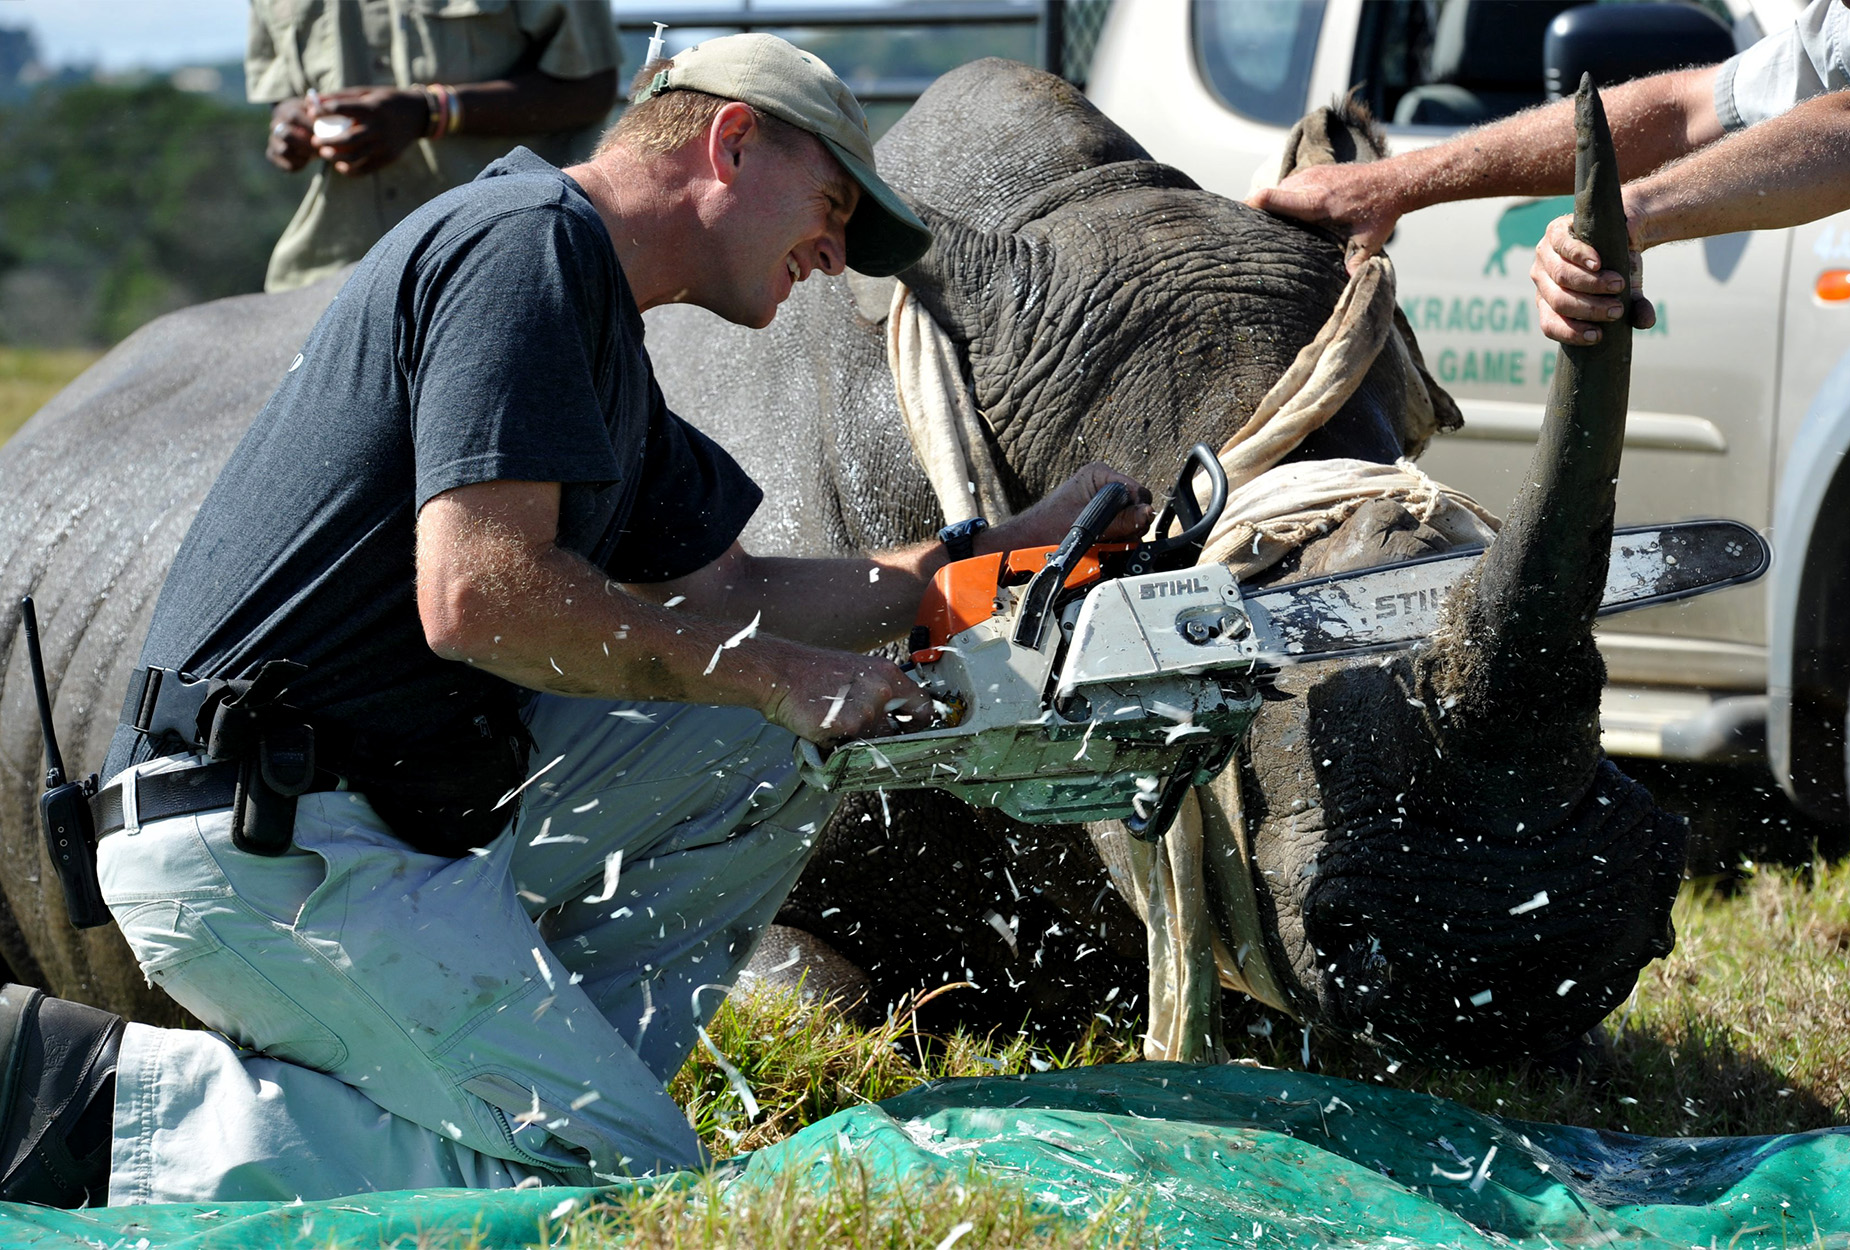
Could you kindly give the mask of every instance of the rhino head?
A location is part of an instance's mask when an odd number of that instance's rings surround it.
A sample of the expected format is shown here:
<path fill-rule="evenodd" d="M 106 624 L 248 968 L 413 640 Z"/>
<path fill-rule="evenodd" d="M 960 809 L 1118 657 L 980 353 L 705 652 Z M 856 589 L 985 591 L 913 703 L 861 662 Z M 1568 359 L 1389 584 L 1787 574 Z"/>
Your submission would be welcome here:
<path fill-rule="evenodd" d="M 1440 1061 L 1467 1063 L 1552 1048 L 1589 1027 L 1629 995 L 1639 967 L 1673 947 L 1670 908 L 1681 876 L 1686 828 L 1602 756 L 1597 713 L 1605 672 L 1591 633 L 1607 572 L 1629 380 L 1631 331 L 1619 324 L 1595 346 L 1562 348 L 1540 442 L 1506 525 L 1430 647 L 1387 664 L 1352 666 L 1311 681 L 1300 704 L 1272 715 L 1283 723 L 1255 733 L 1247 767 L 1269 779 L 1257 837 L 1279 907 L 1280 926 L 1306 1013 L 1355 1030 L 1371 1030 L 1401 1050 Z M 1616 162 L 1598 96 L 1586 83 L 1578 96 L 1576 230 L 1608 256 L 1627 247 Z"/>
<path fill-rule="evenodd" d="M 1605 672 L 1590 628 L 1606 575 L 1629 366 L 1629 332 L 1618 331 L 1596 347 L 1566 349 L 1528 485 L 1472 584 L 1453 600 L 1444 634 L 1413 654 L 1303 667 L 1284 676 L 1236 760 L 1264 944 L 1287 1007 L 1303 1019 L 1374 1037 L 1403 1055 L 1469 1065 L 1555 1048 L 1590 1028 L 1629 993 L 1640 967 L 1672 946 L 1669 912 L 1681 873 L 1686 828 L 1601 755 L 1597 716 Z M 1099 457 L 1160 484 L 1192 441 L 1221 445 L 1324 321 L 1345 284 L 1341 241 L 1201 191 L 1180 172 L 1157 163 L 1064 85 L 1024 68 L 991 61 L 953 73 L 881 142 L 881 166 L 918 204 L 938 237 L 931 253 L 902 277 L 957 342 L 1017 503 L 1036 496 Z M 1446 416 L 1456 411 L 1417 366 L 1384 351 L 1347 405 L 1293 456 L 1391 460 L 1405 451 L 1397 410 L 1423 395 Z M 1271 576 L 1298 577 L 1438 551 L 1449 541 L 1391 503 L 1368 507 Z M 848 828 L 825 857 L 828 895 L 807 888 L 809 916 L 841 903 L 864 837 Z M 1609 146 L 1582 146 L 1584 214 L 1618 214 Z M 986 961 L 1015 982 L 1015 969 L 980 925 L 948 962 L 979 980 Z M 904 963 L 904 956 L 844 927 L 862 909 L 849 906 L 829 933 L 865 962 Z M 1298 156 L 1335 149 L 1341 113 L 1322 110 L 1298 137 Z"/>

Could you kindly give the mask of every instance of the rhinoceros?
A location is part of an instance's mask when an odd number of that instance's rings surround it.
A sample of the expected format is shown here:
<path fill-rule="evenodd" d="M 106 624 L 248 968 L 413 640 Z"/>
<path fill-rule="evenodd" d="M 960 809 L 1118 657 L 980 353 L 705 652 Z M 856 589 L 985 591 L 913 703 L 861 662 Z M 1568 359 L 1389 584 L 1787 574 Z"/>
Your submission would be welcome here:
<path fill-rule="evenodd" d="M 1625 387 L 1597 386 L 1599 443 L 1542 474 L 1482 573 L 1482 589 L 1455 604 L 1454 635 L 1411 656 L 1301 667 L 1281 680 L 1238 759 L 1264 942 L 1292 1013 L 1438 1062 L 1475 1063 L 1554 1049 L 1593 1024 L 1630 991 L 1637 969 L 1672 945 L 1668 908 L 1681 872 L 1686 829 L 1600 753 L 1597 715 L 1604 670 L 1590 632 L 1610 539 Z M 1342 241 L 1208 193 L 1149 154 L 1069 87 L 1021 66 L 986 60 L 946 75 L 881 141 L 878 158 L 935 229 L 937 244 L 903 280 L 954 340 L 1014 507 L 1038 497 L 1088 460 L 1102 458 L 1154 485 L 1167 484 L 1184 447 L 1223 444 L 1327 320 L 1346 282 Z M 1123 907 L 1097 854 L 1077 829 L 1021 825 L 932 793 L 850 799 L 780 917 L 870 972 L 876 1004 L 917 986 L 969 979 L 985 1020 L 1088 1019 L 1113 986 L 1128 995 L 1144 987 L 1145 927 Z M 748 334 L 690 307 L 651 313 L 651 344 L 669 400 L 735 451 L 768 492 L 747 545 L 816 556 L 922 540 L 941 522 L 938 502 L 903 429 L 887 354 L 888 289 L 852 276 L 803 288 L 767 331 Z M 1347 405 L 1294 455 L 1390 461 L 1403 453 L 1395 414 L 1421 383 L 1381 355 Z M 1279 580 L 1428 554 L 1450 543 L 1394 504 L 1379 504 L 1299 552 Z M 1378 153 L 1379 136 L 1342 107 L 1306 117 L 1287 163 Z"/>
<path fill-rule="evenodd" d="M 1600 754 L 1596 715 L 1604 672 L 1589 629 L 1604 572 L 1624 400 L 1622 387 L 1584 387 L 1575 439 L 1556 447 L 1440 639 L 1411 655 L 1300 667 L 1281 680 L 1234 763 L 1245 794 L 1261 934 L 1291 1008 L 1306 1019 L 1377 1037 L 1409 1055 L 1470 1064 L 1555 1045 L 1589 1027 L 1626 996 L 1642 964 L 1666 950 L 1686 830 Z M 1008 501 L 1020 508 L 1094 458 L 1160 483 L 1192 442 L 1224 443 L 1323 324 L 1345 286 L 1342 240 L 1214 196 L 1158 162 L 1062 81 L 1008 62 L 982 61 L 946 75 L 878 144 L 880 168 L 934 226 L 936 246 L 903 280 L 950 336 L 987 424 Z M 284 295 L 239 297 L 172 314 L 138 331 L 48 405 L 0 454 L 0 947 L 14 976 L 154 1024 L 180 1020 L 179 1009 L 146 986 L 114 930 L 71 930 L 34 825 L 39 741 L 16 623 L 20 594 L 37 595 L 66 755 L 81 767 L 100 762 L 164 572 L 205 490 L 336 287 L 327 283 Z M 1080 1018 L 1111 988 L 1141 985 L 1145 939 L 1081 830 L 1015 824 L 927 792 L 844 803 L 783 916 L 868 972 L 878 999 L 955 978 L 977 983 L 962 1011 L 1012 1024 L 1026 1011 Z M 746 544 L 762 551 L 818 556 L 923 539 L 943 520 L 899 423 L 882 328 L 891 288 L 850 275 L 803 284 L 769 330 L 750 334 L 689 308 L 650 313 L 650 347 L 670 402 L 724 443 L 767 489 Z M 1387 462 L 1404 452 L 1397 422 L 1409 371 L 1379 362 L 1341 411 L 1293 454 Z M 1366 508 L 1279 567 L 1286 577 L 1442 550 L 1449 540 L 1391 504 Z M 1303 132 L 1310 159 L 1357 148 L 1356 128 L 1321 110 Z M 1554 904 L 1512 921 L 1511 905 L 1545 892 Z M 985 916 L 1015 916 L 1007 936 Z"/>

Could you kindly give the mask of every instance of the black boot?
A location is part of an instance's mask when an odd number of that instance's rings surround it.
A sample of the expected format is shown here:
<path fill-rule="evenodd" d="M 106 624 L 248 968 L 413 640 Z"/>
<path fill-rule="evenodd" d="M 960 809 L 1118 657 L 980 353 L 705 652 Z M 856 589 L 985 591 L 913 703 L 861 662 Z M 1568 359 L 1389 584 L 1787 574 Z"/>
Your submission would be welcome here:
<path fill-rule="evenodd" d="M 48 996 L 33 988 L 8 983 L 0 992 L 0 1200 L 67 1208 L 106 1204 L 112 1136 L 116 1065 L 125 1021 L 118 1015 Z"/>

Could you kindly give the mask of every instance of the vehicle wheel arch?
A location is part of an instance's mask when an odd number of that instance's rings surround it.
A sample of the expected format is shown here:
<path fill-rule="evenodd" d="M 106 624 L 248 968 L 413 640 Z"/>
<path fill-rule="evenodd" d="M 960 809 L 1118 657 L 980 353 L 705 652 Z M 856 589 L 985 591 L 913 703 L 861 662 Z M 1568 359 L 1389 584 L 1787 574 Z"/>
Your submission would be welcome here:
<path fill-rule="evenodd" d="M 1850 356 L 1847 352 L 1822 385 L 1807 412 L 1788 455 L 1775 498 L 1773 533 L 1775 560 L 1768 596 L 1768 760 L 1783 789 L 1799 808 L 1816 819 L 1850 823 L 1850 788 L 1846 782 L 1846 715 L 1850 710 Z"/>

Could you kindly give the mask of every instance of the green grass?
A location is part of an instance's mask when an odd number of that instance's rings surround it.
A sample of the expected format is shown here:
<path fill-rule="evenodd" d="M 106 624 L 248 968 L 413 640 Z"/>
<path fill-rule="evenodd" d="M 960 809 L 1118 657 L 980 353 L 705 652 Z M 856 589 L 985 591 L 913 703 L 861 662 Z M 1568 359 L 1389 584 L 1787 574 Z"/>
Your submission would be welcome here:
<path fill-rule="evenodd" d="M 1135 1060 L 1136 1043 L 1129 1028 L 1113 1032 L 1098 1024 L 1077 1041 L 1052 1049 L 1040 1047 L 1026 1034 L 984 1038 L 960 1031 L 945 1038 L 922 1035 L 912 1024 L 917 1007 L 963 987 L 955 984 L 899 1005 L 889 1020 L 869 1030 L 850 1023 L 835 1011 L 804 1009 L 792 995 L 766 990 L 745 999 L 728 999 L 708 1029 L 715 1047 L 730 1062 L 761 1108 L 761 1115 L 749 1120 L 735 1081 L 705 1049 L 698 1049 L 669 1087 L 715 1157 L 722 1158 L 773 1143 L 841 1109 L 898 1095 L 925 1081 L 951 1077 L 986 1076 Z"/>
<path fill-rule="evenodd" d="M 1097 1028 L 1058 1050 L 1041 1049 L 1025 1034 L 983 1039 L 964 1033 L 932 1038 L 914 1028 L 915 1008 L 962 986 L 949 986 L 901 1004 L 887 1021 L 871 1029 L 850 1024 L 837 1010 L 803 1006 L 793 993 L 768 991 L 726 1002 L 711 1024 L 708 1036 L 735 1073 L 728 1073 L 710 1051 L 698 1049 L 669 1087 L 718 1159 L 781 1141 L 806 1125 L 848 1107 L 889 1097 L 933 1078 L 986 1075 L 1135 1060 L 1131 1031 Z M 789 1173 L 745 1201 L 723 1199 L 715 1181 L 627 1196 L 570 1217 L 555 1244 L 578 1248 L 620 1246 L 664 1250 L 823 1247 L 834 1250 L 1004 1246 L 1048 1250 L 1148 1245 L 1142 1216 L 1129 1193 L 1082 1225 L 1052 1216 L 1017 1184 L 974 1172 L 958 1180 L 923 1186 L 873 1184 L 857 1166 L 838 1169 L 833 1186 L 817 1190 L 805 1174 Z M 761 1112 L 749 1118 L 736 1081 L 744 1083 Z"/>
<path fill-rule="evenodd" d="M 1779 1133 L 1842 1124 L 1850 1112 L 1850 865 L 1755 871 L 1731 891 L 1700 883 L 1686 886 L 1675 911 L 1680 942 L 1671 956 L 1646 968 L 1635 993 L 1605 1025 L 1608 1059 L 1597 1080 L 1526 1065 L 1503 1071 L 1448 1072 L 1395 1063 L 1365 1046 L 1310 1034 L 1310 1067 L 1325 1074 L 1426 1092 L 1495 1114 L 1664 1136 Z M 877 1028 L 856 1027 L 834 1011 L 802 1007 L 793 996 L 764 993 L 723 1006 L 708 1032 L 761 1109 L 749 1120 L 734 1080 L 705 1048 L 698 1049 L 670 1087 L 717 1158 L 767 1145 L 843 1108 L 892 1096 L 932 1078 L 1018 1073 L 1072 1065 L 1137 1061 L 1133 1029 L 1096 1027 L 1077 1042 L 1053 1047 L 1029 1034 L 932 1037 L 917 1032 L 907 1006 Z M 817 1193 L 794 1179 L 734 1210 L 711 1183 L 626 1198 L 569 1218 L 560 1244 L 575 1247 L 935 1247 L 967 1220 L 956 1247 L 1149 1245 L 1131 1194 L 1105 1219 L 1082 1227 L 1047 1222 L 1018 1188 L 979 1176 L 930 1189 L 868 1194 L 865 1178 L 851 1173 L 836 1188 Z M 1295 1023 L 1242 1002 L 1230 1005 L 1226 1033 L 1240 1061 L 1302 1069 L 1305 1039 Z"/>
<path fill-rule="evenodd" d="M 1530 1063 L 1503 1070 L 1448 1071 L 1401 1063 L 1365 1045 L 1312 1031 L 1308 1041 L 1311 1071 L 1447 1097 L 1483 1112 L 1654 1135 L 1744 1135 L 1800 1131 L 1850 1120 L 1850 868 L 1850 864 L 1753 870 L 1732 891 L 1701 883 L 1686 885 L 1676 905 L 1677 949 L 1645 969 L 1632 996 L 1604 1025 L 1604 1072 L 1571 1075 Z M 1049 1048 L 1030 1035 L 925 1037 L 914 1032 L 905 1013 L 873 1030 L 857 1028 L 832 1013 L 801 1010 L 784 998 L 764 995 L 723 1007 L 711 1035 L 763 1106 L 759 1119 L 747 1125 L 730 1080 L 708 1053 L 698 1050 L 670 1088 L 718 1156 L 766 1145 L 848 1105 L 890 1097 L 925 1080 L 951 1076 L 1009 1074 L 1072 1064 L 1135 1061 L 1134 1030 L 1096 1027 L 1075 1044 Z M 1295 1022 L 1241 998 L 1228 1002 L 1227 1038 L 1237 1059 L 1281 1068 L 1304 1069 L 1305 1036 Z"/>
<path fill-rule="evenodd" d="M 0 347 L 0 443 L 4 442 L 52 397 L 101 355 L 99 351 L 80 349 L 48 350 Z"/>
<path fill-rule="evenodd" d="M 1025 1250 L 1076 1250 L 1094 1247 L 1139 1247 L 1152 1244 L 1140 1213 L 1121 1199 L 1083 1224 L 1069 1223 L 1035 1207 L 1022 1188 L 976 1174 L 937 1185 L 907 1188 L 871 1183 L 864 1170 L 838 1167 L 833 1185 L 818 1191 L 803 1175 L 787 1174 L 746 1202 L 725 1200 L 714 1183 L 669 1189 L 594 1208 L 571 1219 L 554 1245 L 582 1250 L 620 1245 L 638 1250 L 745 1250 L 826 1247 L 831 1250 L 900 1250 L 915 1247 L 1019 1247 Z"/>
<path fill-rule="evenodd" d="M 1687 884 L 1676 906 L 1677 949 L 1645 970 L 1633 995 L 1602 1027 L 1609 1058 L 1602 1078 L 1570 1077 L 1529 1064 L 1507 1071 L 1446 1072 L 1399 1064 L 1354 1043 L 1311 1036 L 1312 1067 L 1325 1073 L 1432 1093 L 1485 1112 L 1658 1136 L 1749 1135 L 1799 1131 L 1845 1123 L 1850 1113 L 1850 864 L 1794 870 L 1765 868 L 1728 893 L 1706 884 Z M 1270 1019 L 1272 1037 L 1254 1038 L 1250 1055 L 1271 1066 L 1302 1067 L 1302 1036 L 1289 1020 L 1246 1010 L 1242 1022 L 1263 1030 Z M 1230 1038 L 1246 1032 L 1230 1024 Z"/>

